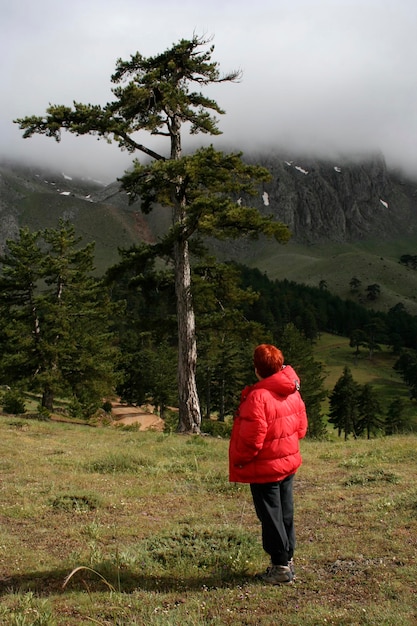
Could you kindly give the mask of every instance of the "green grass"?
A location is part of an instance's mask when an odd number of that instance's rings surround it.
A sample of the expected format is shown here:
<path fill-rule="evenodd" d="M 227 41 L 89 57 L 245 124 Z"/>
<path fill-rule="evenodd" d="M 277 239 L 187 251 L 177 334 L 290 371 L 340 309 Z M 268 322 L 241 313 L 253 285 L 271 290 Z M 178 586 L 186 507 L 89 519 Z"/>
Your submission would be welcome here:
<path fill-rule="evenodd" d="M 253 577 L 268 564 L 261 545 L 260 531 L 247 486 L 229 484 L 227 477 L 227 439 L 97 428 L 0 416 L 1 460 L 0 593 L 0 624 L 11 626 L 73 626 L 81 624 L 166 626 L 291 625 L 410 625 L 416 623 L 415 573 L 417 552 L 417 439 L 415 435 L 354 441 L 302 442 L 303 463 L 295 482 L 297 545 L 296 557 L 297 581 L 289 587 L 268 587 Z"/>

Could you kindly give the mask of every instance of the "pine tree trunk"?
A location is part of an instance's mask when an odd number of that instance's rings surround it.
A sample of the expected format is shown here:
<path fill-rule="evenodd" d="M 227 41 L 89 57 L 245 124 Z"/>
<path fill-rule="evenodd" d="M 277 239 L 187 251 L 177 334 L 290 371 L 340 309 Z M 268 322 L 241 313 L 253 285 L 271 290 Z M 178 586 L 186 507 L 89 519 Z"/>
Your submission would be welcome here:
<path fill-rule="evenodd" d="M 201 422 L 200 408 L 195 378 L 197 355 L 195 328 L 195 319 L 191 293 L 191 276 L 188 245 L 188 240 L 180 240 L 175 243 L 175 264 L 178 331 L 178 383 L 179 405 L 179 422 L 178 431 L 184 433 L 199 433 Z"/>
<path fill-rule="evenodd" d="M 53 411 L 53 405 L 54 395 L 52 389 L 48 386 L 44 388 L 42 396 L 41 406 L 49 411 Z"/>
<path fill-rule="evenodd" d="M 178 340 L 178 385 L 179 419 L 178 431 L 184 433 L 200 433 L 201 416 L 195 376 L 196 371 L 197 351 L 195 328 L 195 319 L 191 291 L 191 274 L 188 238 L 185 221 L 186 211 L 186 200 L 182 194 L 182 180 L 177 180 L 173 190 L 173 217 L 174 224 L 179 230 L 184 229 L 184 233 L 178 232 L 174 247 L 175 283 L 177 306 Z M 181 117 L 173 113 L 171 120 L 171 159 L 176 160 L 180 159 L 182 154 L 181 145 Z"/>

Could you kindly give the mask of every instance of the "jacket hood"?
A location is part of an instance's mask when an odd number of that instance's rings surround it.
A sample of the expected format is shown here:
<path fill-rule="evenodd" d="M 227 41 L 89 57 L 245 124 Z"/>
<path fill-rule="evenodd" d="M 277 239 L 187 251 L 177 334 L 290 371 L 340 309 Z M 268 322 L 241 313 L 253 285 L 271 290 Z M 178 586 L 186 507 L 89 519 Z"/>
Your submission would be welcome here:
<path fill-rule="evenodd" d="M 280 396 L 286 397 L 299 390 L 300 388 L 300 382 L 296 373 L 292 367 L 288 365 L 284 365 L 280 371 L 266 378 L 259 381 L 253 385 L 247 386 L 242 392 L 241 397 L 241 401 L 245 400 L 249 393 L 257 389 L 265 389 Z"/>

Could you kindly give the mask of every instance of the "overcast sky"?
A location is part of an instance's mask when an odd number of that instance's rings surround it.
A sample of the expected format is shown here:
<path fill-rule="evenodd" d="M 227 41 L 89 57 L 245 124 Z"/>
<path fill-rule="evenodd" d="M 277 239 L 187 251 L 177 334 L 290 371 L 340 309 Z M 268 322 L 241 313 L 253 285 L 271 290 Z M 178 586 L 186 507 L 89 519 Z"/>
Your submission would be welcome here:
<path fill-rule="evenodd" d="M 209 93 L 227 112 L 219 121 L 223 136 L 210 139 L 217 148 L 260 149 L 326 155 L 337 160 L 339 154 L 353 155 L 381 151 L 389 166 L 400 167 L 417 178 L 417 2 L 413 0 L 209 0 L 37 0 L 0 0 L 0 61 L 1 65 L 0 156 L 26 158 L 57 167 L 70 173 L 82 173 L 109 182 L 122 174 L 133 158 L 113 146 L 89 137 L 78 138 L 65 134 L 60 144 L 40 135 L 26 141 L 13 119 L 34 114 L 43 115 L 49 103 L 71 105 L 73 101 L 103 105 L 112 99 L 110 78 L 118 58 L 127 59 L 137 51 L 146 57 L 162 52 L 182 38 L 191 38 L 194 34 L 212 36 L 215 47 L 213 59 L 219 62 L 221 72 L 241 69 L 244 77 L 240 83 L 219 85 Z M 148 143 L 144 134 L 140 142 Z"/>

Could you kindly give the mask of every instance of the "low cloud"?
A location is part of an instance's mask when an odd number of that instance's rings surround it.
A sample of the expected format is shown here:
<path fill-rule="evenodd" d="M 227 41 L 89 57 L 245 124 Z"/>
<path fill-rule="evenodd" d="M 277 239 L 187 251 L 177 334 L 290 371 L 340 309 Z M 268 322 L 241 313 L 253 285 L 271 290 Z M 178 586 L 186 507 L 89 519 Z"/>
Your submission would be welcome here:
<path fill-rule="evenodd" d="M 196 142 L 235 147 L 246 151 L 273 150 L 332 157 L 382 152 L 390 166 L 398 167 L 417 179 L 417 117 L 415 111 L 417 84 L 415 77 L 417 5 L 411 0 L 369 0 L 346 2 L 299 0 L 265 0 L 257 3 L 213 2 L 183 2 L 180 6 L 164 0 L 152 2 L 123 0 L 116 4 L 109 0 L 75 1 L 70 5 L 50 0 L 17 0 L 6 8 L 1 27 L 1 54 L 6 61 L 2 76 L 2 94 L 0 122 L 0 155 L 55 166 L 109 181 L 120 175 L 130 164 L 132 157 L 95 138 L 64 136 L 60 145 L 42 136 L 23 141 L 21 132 L 12 120 L 26 115 L 43 114 L 48 104 L 71 104 L 73 100 L 104 104 L 112 99 L 110 79 L 118 57 L 127 58 L 138 50 L 147 57 L 163 51 L 182 38 L 189 38 L 195 33 L 214 37 L 214 59 L 220 63 L 220 70 L 243 69 L 242 83 L 213 86 L 208 91 L 227 112 L 220 120 L 221 138 L 199 137 Z"/>

